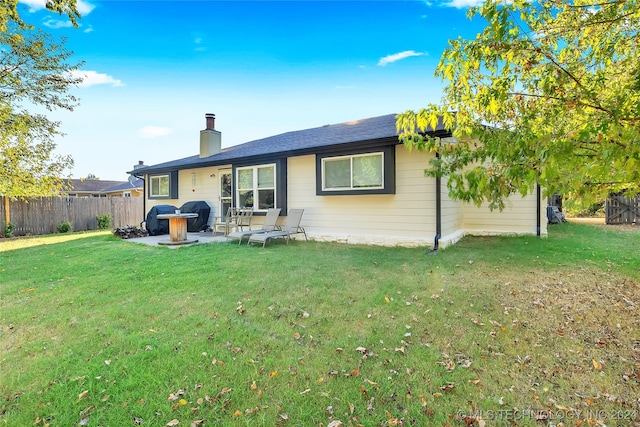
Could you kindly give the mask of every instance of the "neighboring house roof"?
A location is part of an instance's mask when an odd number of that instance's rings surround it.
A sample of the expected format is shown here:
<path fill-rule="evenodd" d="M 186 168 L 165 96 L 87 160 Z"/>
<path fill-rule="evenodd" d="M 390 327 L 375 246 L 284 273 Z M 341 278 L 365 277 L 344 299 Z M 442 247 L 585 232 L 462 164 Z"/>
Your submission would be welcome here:
<path fill-rule="evenodd" d="M 64 189 L 64 193 L 89 193 L 96 194 L 130 190 L 135 189 L 141 189 L 143 186 L 143 181 L 140 179 L 136 179 L 133 185 L 127 181 L 100 180 L 70 179 L 68 184 Z"/>
<path fill-rule="evenodd" d="M 220 153 L 207 157 L 202 158 L 197 155 L 164 163 L 137 168 L 133 171 L 127 172 L 141 174 L 153 172 L 202 167 L 225 164 L 242 159 L 274 155 L 299 155 L 318 152 L 332 147 L 360 142 L 382 140 L 395 138 L 397 144 L 396 113 L 381 116 L 285 133 L 260 139 L 223 149 Z M 440 121 L 435 130 L 429 129 L 430 133 L 446 135 L 448 133 Z"/>
<path fill-rule="evenodd" d="M 123 182 L 117 185 L 101 190 L 106 193 L 135 190 L 137 189 L 140 190 L 143 188 L 143 179 L 136 178 L 133 182 Z"/>
<path fill-rule="evenodd" d="M 95 193 L 99 193 L 103 191 L 107 188 L 122 184 L 122 183 L 126 181 L 114 181 L 96 180 L 74 179 L 69 179 L 69 185 L 65 187 L 65 191 L 70 192 Z"/>

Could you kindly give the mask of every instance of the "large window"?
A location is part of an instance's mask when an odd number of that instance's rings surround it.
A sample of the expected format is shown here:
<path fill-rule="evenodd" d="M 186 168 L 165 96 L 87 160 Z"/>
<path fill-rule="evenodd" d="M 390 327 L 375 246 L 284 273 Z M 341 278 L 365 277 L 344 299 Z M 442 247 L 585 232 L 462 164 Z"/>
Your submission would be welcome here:
<path fill-rule="evenodd" d="M 368 194 L 395 194 L 395 146 L 385 146 L 374 152 L 347 152 L 343 154 L 323 155 L 316 155 L 316 194 L 321 195 L 345 195 Z"/>
<path fill-rule="evenodd" d="M 383 188 L 384 182 L 384 157 L 383 153 L 372 153 L 359 155 L 335 157 L 330 157 L 322 159 L 323 173 L 323 191 L 340 190 L 348 190 L 370 188 Z"/>
<path fill-rule="evenodd" d="M 258 211 L 265 210 L 275 207 L 276 193 L 276 167 L 274 163 L 270 165 L 266 165 L 237 168 L 236 171 L 237 182 L 236 189 L 236 198 L 238 207 L 252 207 Z"/>

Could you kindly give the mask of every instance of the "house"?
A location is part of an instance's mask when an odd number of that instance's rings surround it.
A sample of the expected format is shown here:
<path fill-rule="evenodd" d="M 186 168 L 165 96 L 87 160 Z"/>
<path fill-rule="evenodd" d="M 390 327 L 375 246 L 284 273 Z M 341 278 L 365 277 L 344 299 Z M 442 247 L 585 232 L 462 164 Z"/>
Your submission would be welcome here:
<path fill-rule="evenodd" d="M 76 179 L 70 179 L 62 192 L 64 196 L 73 197 L 143 197 L 143 180 L 136 178 L 129 181 L 96 180 Z"/>
<path fill-rule="evenodd" d="M 145 180 L 145 211 L 157 205 L 172 205 L 178 207 L 187 201 L 202 200 L 207 202 L 213 210 L 211 216 L 224 214 L 229 206 L 254 206 L 256 227 L 269 207 L 280 207 L 284 216 L 289 208 L 305 208 L 302 223 L 310 239 L 363 244 L 442 247 L 454 243 L 466 234 L 477 235 L 518 234 L 547 235 L 546 206 L 542 206 L 540 195 L 512 197 L 503 212 L 492 212 L 487 206 L 479 207 L 448 198 L 445 183 L 424 176 L 424 169 L 433 154 L 410 152 L 398 141 L 395 114 L 289 132 L 221 149 L 221 132 L 215 129 L 215 115 L 206 114 L 206 128 L 200 132 L 200 150 L 198 155 L 154 165 L 139 167 L 129 172 Z M 452 136 L 440 124 L 431 134 L 445 138 Z"/>

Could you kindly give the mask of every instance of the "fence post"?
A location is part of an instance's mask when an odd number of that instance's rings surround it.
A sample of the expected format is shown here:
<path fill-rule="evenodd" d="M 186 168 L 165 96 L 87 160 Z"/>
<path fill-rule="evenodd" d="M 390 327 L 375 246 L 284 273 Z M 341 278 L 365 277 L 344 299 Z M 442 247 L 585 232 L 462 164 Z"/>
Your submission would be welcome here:
<path fill-rule="evenodd" d="M 10 210 L 9 197 L 5 196 L 3 196 L 4 200 L 5 210 L 5 225 L 8 226 L 10 222 L 11 218 L 10 214 Z"/>

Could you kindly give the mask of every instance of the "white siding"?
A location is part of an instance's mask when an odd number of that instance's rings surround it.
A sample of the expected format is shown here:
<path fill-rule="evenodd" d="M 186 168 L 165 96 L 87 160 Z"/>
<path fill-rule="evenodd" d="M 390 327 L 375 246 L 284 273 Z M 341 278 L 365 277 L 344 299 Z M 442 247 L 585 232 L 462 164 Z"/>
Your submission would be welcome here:
<path fill-rule="evenodd" d="M 396 194 L 380 195 L 316 195 L 315 155 L 289 157 L 287 166 L 288 208 L 305 208 L 301 224 L 311 239 L 349 243 L 432 247 L 436 232 L 435 188 L 436 179 L 424 177 L 424 171 L 432 154 L 409 152 L 400 144 L 396 148 Z M 536 234 L 536 197 L 532 195 L 522 198 L 516 196 L 509 199 L 503 212 L 492 212 L 485 206 L 479 208 L 474 205 L 450 200 L 446 186 L 446 177 L 441 182 L 442 206 L 442 231 L 438 246 L 443 247 L 453 244 L 465 235 Z M 180 171 L 178 176 L 179 198 L 168 200 L 146 200 L 147 211 L 155 205 L 170 204 L 179 207 L 187 201 L 202 200 L 211 205 L 210 225 L 214 216 L 220 215 L 219 188 L 220 170 L 229 170 L 231 165 Z M 546 206 L 541 206 L 541 235 L 547 236 Z M 259 227 L 262 223 L 264 216 L 254 216 L 253 227 Z M 195 173 L 195 186 L 191 174 Z"/>
<path fill-rule="evenodd" d="M 506 205 L 503 211 L 491 211 L 486 204 L 480 207 L 470 204 L 463 205 L 463 221 L 462 226 L 467 234 L 476 235 L 486 235 L 509 234 L 519 235 L 528 234 L 536 235 L 537 231 L 537 224 L 536 211 L 537 209 L 535 193 L 524 197 L 517 195 L 512 196 L 506 201 Z M 547 230 L 546 207 L 541 204 L 540 229 L 540 235 L 547 236 Z"/>
<path fill-rule="evenodd" d="M 305 208 L 302 223 L 311 238 L 323 241 L 336 241 L 350 243 L 414 246 L 431 246 L 435 233 L 435 180 L 424 177 L 424 170 L 427 164 L 428 155 L 408 152 L 403 146 L 396 146 L 396 194 L 382 195 L 316 195 L 315 170 L 315 156 L 311 155 L 292 158 L 288 160 L 288 208 Z"/>

